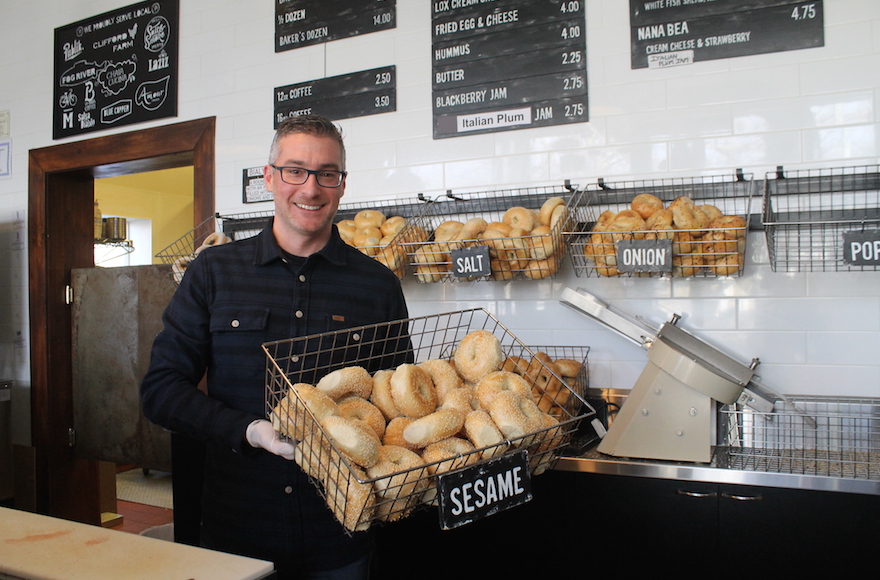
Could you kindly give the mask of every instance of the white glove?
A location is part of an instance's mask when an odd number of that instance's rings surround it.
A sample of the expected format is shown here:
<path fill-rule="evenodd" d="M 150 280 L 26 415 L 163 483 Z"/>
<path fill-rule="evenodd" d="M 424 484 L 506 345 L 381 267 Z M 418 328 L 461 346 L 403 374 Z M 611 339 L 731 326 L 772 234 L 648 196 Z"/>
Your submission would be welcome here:
<path fill-rule="evenodd" d="M 264 449 L 271 453 L 282 457 L 289 460 L 294 459 L 295 444 L 280 438 L 279 434 L 275 431 L 271 423 L 263 419 L 252 422 L 246 430 L 246 440 L 252 447 Z"/>

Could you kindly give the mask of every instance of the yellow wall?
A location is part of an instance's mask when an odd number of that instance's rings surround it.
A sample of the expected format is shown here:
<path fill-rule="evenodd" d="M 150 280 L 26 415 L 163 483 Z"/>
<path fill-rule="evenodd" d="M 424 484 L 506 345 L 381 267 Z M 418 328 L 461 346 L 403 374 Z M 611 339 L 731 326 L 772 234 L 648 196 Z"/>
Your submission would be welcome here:
<path fill-rule="evenodd" d="M 177 168 L 95 180 L 95 197 L 104 216 L 113 216 L 152 220 L 152 249 L 153 263 L 162 263 L 155 255 L 194 229 L 193 220 L 193 167 Z"/>

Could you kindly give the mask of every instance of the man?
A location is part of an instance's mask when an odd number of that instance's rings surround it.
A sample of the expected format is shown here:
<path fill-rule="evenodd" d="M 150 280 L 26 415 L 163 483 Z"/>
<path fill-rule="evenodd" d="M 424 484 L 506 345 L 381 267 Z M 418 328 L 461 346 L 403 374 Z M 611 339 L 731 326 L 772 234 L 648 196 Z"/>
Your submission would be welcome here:
<path fill-rule="evenodd" d="M 251 238 L 205 249 L 190 265 L 163 316 L 163 329 L 154 342 L 150 367 L 140 387 L 145 417 L 180 435 L 206 443 L 205 479 L 203 488 L 201 542 L 205 547 L 274 561 L 280 578 L 366 578 L 373 539 L 370 532 L 347 534 L 293 459 L 294 444 L 279 438 L 266 418 L 265 399 L 266 356 L 260 345 L 269 342 L 403 319 L 409 317 L 399 281 L 389 269 L 344 243 L 332 223 L 345 188 L 345 150 L 338 127 L 320 116 L 299 116 L 287 120 L 278 127 L 264 171 L 266 187 L 274 196 L 275 216 L 261 233 Z M 204 375 L 207 379 L 207 394 L 197 388 Z M 398 362 L 382 359 L 384 366 Z"/>

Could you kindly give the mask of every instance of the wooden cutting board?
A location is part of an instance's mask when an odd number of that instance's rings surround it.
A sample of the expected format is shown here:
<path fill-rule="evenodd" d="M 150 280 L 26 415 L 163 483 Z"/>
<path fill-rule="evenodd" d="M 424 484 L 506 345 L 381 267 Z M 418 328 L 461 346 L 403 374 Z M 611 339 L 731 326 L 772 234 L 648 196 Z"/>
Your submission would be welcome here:
<path fill-rule="evenodd" d="M 272 563 L 166 541 L 6 508 L 0 508 L 0 578 L 8 576 L 38 580 L 96 580 L 110 578 L 116 580 L 153 579 L 174 580 L 235 580 L 258 579 L 268 576 L 274 569 Z"/>

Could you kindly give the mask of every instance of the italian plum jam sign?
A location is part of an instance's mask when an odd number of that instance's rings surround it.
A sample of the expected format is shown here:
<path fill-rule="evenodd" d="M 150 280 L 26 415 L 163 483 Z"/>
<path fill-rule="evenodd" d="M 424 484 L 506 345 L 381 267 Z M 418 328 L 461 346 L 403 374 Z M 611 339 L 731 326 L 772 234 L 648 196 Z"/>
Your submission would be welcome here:
<path fill-rule="evenodd" d="M 54 44 L 54 67 L 53 138 L 58 139 L 113 127 L 143 122 L 177 115 L 179 0 L 153 0 L 128 6 L 55 29 Z"/>
<path fill-rule="evenodd" d="M 586 41 L 585 0 L 548 0 L 537 2 L 518 0 L 433 0 L 432 4 L 432 90 L 435 139 L 589 121 L 586 63 Z"/>
<path fill-rule="evenodd" d="M 281 52 L 301 47 L 388 29 L 396 28 L 396 0 L 275 0 L 275 52 Z"/>
<path fill-rule="evenodd" d="M 337 120 L 396 111 L 396 67 L 392 65 L 386 67 L 309 81 L 275 88 L 274 101 L 274 124 L 275 128 L 288 117 L 306 114 L 320 114 L 332 120 Z"/>
<path fill-rule="evenodd" d="M 532 500 L 531 478 L 528 466 L 528 451 L 519 450 L 513 453 L 503 455 L 486 462 L 459 470 L 442 474 L 437 477 L 440 525 L 442 529 L 447 530 L 455 528 Z"/>
<path fill-rule="evenodd" d="M 818 47 L 824 46 L 824 14 L 822 0 L 793 2 L 789 0 L 753 0 L 746 2 L 739 0 L 630 0 L 631 53 L 631 68 L 662 68 L 691 64 L 701 61 Z"/>

